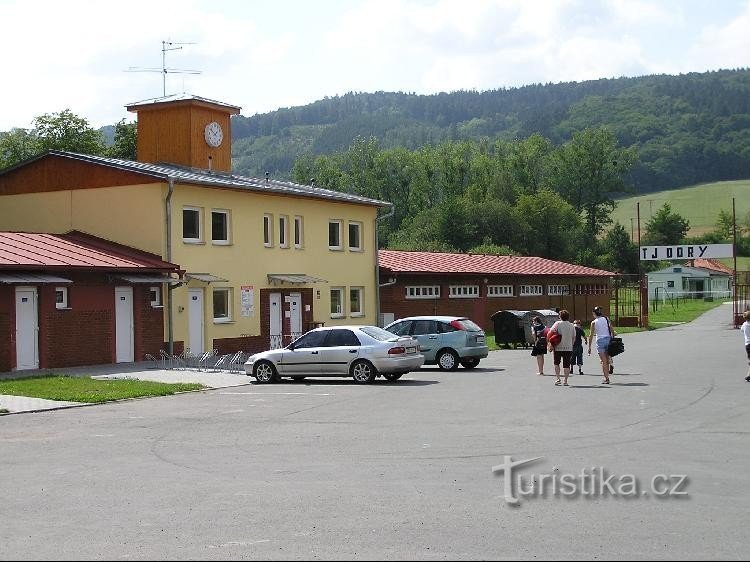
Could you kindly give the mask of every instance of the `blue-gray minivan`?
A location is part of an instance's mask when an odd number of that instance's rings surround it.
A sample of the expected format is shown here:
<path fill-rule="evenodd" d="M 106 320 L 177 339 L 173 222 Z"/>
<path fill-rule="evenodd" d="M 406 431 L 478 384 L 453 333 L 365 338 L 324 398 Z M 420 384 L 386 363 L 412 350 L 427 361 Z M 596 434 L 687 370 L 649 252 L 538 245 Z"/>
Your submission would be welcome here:
<path fill-rule="evenodd" d="M 481 360 L 489 355 L 484 331 L 475 323 L 466 317 L 444 316 L 416 316 L 400 319 L 386 326 L 386 330 L 400 336 L 411 335 L 419 341 L 421 353 L 425 356 L 425 364 L 437 364 L 441 370 L 454 371 L 461 365 L 467 369 L 475 368 Z"/>

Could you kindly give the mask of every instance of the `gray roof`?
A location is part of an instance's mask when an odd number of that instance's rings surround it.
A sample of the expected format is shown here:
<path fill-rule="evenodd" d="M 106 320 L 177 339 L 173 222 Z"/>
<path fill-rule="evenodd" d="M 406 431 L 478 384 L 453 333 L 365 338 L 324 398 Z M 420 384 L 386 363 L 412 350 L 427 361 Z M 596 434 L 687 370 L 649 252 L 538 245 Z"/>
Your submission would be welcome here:
<path fill-rule="evenodd" d="M 63 151 L 51 151 L 1 172 L 5 172 L 49 155 L 57 156 L 81 161 L 157 178 L 166 181 L 170 179 L 180 183 L 185 183 L 210 187 L 242 189 L 255 192 L 322 199 L 333 201 L 384 207 L 391 206 L 389 202 L 364 197 L 322 188 L 285 181 L 247 177 L 225 172 L 213 171 L 164 163 L 153 164 L 122 159 L 80 154 Z"/>
<path fill-rule="evenodd" d="M 183 101 L 196 101 L 220 106 L 232 109 L 238 112 L 241 110 L 241 107 L 202 97 L 184 93 L 182 94 L 176 94 L 143 100 L 131 103 L 126 105 L 126 108 L 136 108 L 156 104 Z"/>

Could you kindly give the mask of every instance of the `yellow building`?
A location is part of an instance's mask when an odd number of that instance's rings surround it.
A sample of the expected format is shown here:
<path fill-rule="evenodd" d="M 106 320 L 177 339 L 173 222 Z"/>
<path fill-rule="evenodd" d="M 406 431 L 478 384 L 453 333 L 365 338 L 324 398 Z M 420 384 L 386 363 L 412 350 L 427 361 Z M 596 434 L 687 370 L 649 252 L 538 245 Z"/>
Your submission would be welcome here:
<path fill-rule="evenodd" d="M 52 151 L 0 172 L 0 231 L 63 233 L 80 231 L 158 255 L 187 272 L 178 284 L 152 288 L 153 306 L 164 306 L 165 344 L 177 353 L 188 347 L 193 354 L 216 349 L 223 353 L 274 348 L 318 324 L 378 324 L 377 211 L 389 207 L 389 203 L 291 182 L 235 176 L 231 172 L 230 116 L 240 112 L 238 107 L 194 96 L 178 95 L 128 105 L 128 109 L 138 114 L 138 161 L 132 161 Z"/>

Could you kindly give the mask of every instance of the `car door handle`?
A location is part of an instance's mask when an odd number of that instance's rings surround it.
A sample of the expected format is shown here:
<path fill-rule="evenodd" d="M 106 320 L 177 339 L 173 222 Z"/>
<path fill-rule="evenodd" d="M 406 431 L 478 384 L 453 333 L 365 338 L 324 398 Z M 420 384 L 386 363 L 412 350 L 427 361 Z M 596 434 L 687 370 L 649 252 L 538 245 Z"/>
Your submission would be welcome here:
<path fill-rule="evenodd" d="M 352 349 L 348 351 L 350 352 L 348 353 L 352 354 L 357 353 L 357 350 L 356 349 Z"/>
<path fill-rule="evenodd" d="M 428 339 L 435 340 L 433 339 L 438 339 L 438 337 L 434 335 L 430 335 Z"/>
<path fill-rule="evenodd" d="M 320 352 L 316 351 L 312 351 L 311 354 L 317 354 Z"/>

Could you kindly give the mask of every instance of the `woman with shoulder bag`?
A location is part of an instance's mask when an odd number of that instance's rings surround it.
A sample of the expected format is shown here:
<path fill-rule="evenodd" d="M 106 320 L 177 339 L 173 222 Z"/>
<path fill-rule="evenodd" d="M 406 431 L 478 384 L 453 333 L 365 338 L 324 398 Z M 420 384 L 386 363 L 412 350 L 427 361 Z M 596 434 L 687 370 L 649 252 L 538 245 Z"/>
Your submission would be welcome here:
<path fill-rule="evenodd" d="M 606 384 L 610 384 L 609 373 L 610 375 L 610 358 L 607 352 L 608 346 L 612 336 L 612 329 L 608 318 L 604 316 L 601 307 L 595 306 L 592 311 L 594 318 L 591 323 L 588 341 L 588 354 L 591 355 L 592 342 L 596 337 L 596 342 L 597 350 L 601 360 L 601 364 L 603 375 L 602 383 Z"/>

